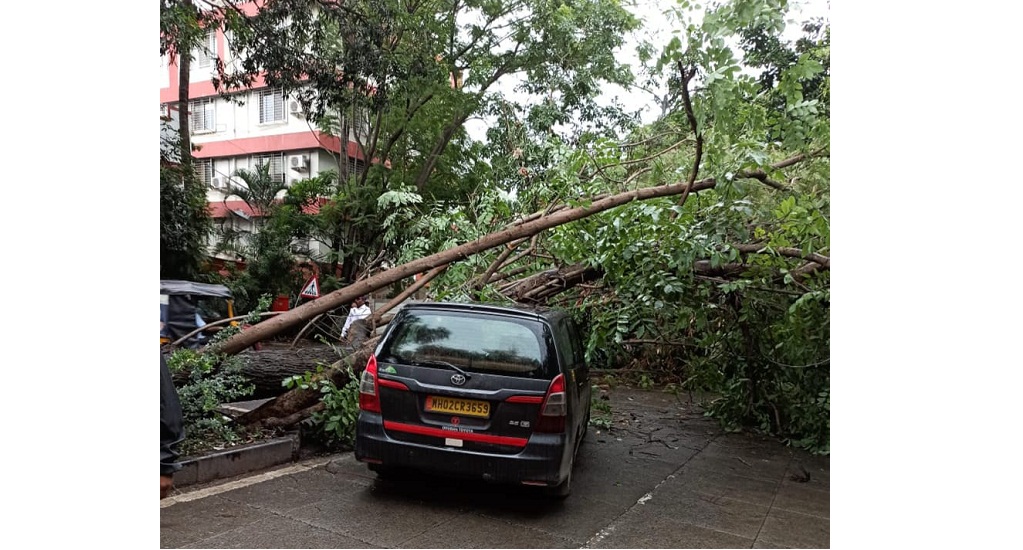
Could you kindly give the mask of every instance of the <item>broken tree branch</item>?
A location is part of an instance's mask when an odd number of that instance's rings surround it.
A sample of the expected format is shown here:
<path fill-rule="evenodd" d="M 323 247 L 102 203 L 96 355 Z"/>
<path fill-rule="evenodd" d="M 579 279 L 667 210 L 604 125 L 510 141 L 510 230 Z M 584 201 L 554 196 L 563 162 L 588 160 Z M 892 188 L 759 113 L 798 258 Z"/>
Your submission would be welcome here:
<path fill-rule="evenodd" d="M 825 267 L 830 267 L 830 257 L 815 253 L 804 253 L 799 248 L 785 247 L 771 248 L 763 245 L 755 244 L 736 244 L 731 246 L 737 250 L 744 253 L 769 254 L 773 253 L 782 256 L 804 259 L 821 265 Z"/>
<path fill-rule="evenodd" d="M 381 322 L 383 315 L 401 303 L 446 270 L 449 264 L 444 264 L 433 269 L 425 274 L 416 281 L 397 296 L 393 298 L 371 315 L 369 325 L 375 329 Z"/>
<path fill-rule="evenodd" d="M 406 263 L 376 274 L 269 319 L 233 336 L 216 346 L 215 350 L 227 354 L 233 354 L 318 315 L 352 301 L 355 297 L 367 294 L 410 276 L 447 264 L 465 259 L 482 251 L 506 244 L 525 237 L 530 237 L 548 229 L 591 216 L 632 202 L 690 193 L 713 188 L 718 184 L 712 177 L 704 180 L 634 189 L 593 201 L 584 206 L 560 210 L 532 221 L 509 227 L 437 253 Z"/>
<path fill-rule="evenodd" d="M 693 108 L 688 88 L 689 82 L 697 74 L 694 66 L 688 72 L 680 61 L 678 66 L 682 79 L 682 84 L 681 89 L 686 115 L 696 139 L 695 154 L 692 169 L 689 176 L 686 187 L 679 200 L 677 205 L 683 206 L 689 195 L 698 173 L 702 157 L 703 143 L 703 137 L 698 128 L 698 123 Z M 671 219 L 675 219 L 679 213 L 677 211 L 672 214 Z"/>
<path fill-rule="evenodd" d="M 505 249 L 491 264 L 483 275 L 472 285 L 477 291 L 483 288 L 490 280 L 490 279 L 497 270 L 504 266 L 504 263 L 508 258 L 525 239 L 523 238 L 508 244 Z M 536 236 L 534 236 L 530 249 L 535 244 Z"/>

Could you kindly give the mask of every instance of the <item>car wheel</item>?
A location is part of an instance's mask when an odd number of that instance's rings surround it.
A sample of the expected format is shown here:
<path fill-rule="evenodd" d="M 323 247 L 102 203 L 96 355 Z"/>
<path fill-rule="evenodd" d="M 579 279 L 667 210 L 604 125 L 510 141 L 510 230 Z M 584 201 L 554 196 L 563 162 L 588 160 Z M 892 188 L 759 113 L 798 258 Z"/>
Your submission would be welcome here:
<path fill-rule="evenodd" d="M 556 486 L 546 488 L 546 492 L 547 496 L 560 500 L 567 498 L 571 491 L 572 470 L 574 467 L 574 460 L 572 466 L 569 470 L 568 474 L 560 484 Z"/>
<path fill-rule="evenodd" d="M 392 479 L 395 475 L 395 469 L 384 465 L 376 464 L 367 464 L 368 468 L 376 474 L 378 478 L 387 480 L 388 479 Z"/>

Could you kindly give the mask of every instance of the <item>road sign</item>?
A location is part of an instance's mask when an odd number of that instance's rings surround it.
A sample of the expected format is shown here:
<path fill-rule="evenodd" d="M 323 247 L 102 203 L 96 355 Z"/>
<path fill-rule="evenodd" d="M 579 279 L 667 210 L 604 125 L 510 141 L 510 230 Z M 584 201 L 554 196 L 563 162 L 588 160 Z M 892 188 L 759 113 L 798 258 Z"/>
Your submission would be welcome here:
<path fill-rule="evenodd" d="M 306 284 L 299 295 L 304 298 L 316 299 L 320 296 L 318 282 L 318 278 L 314 275 Z"/>

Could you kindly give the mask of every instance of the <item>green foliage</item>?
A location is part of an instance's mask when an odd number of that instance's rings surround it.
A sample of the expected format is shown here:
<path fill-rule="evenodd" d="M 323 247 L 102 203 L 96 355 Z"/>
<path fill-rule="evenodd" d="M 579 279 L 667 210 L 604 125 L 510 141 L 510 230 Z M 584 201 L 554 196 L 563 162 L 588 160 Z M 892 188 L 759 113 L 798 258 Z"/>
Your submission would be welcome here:
<path fill-rule="evenodd" d="M 173 376 L 186 375 L 186 382 L 176 388 L 182 408 L 186 437 L 179 448 L 184 456 L 190 456 L 215 448 L 242 443 L 249 434 L 217 410 L 220 405 L 252 394 L 254 387 L 240 372 L 242 366 L 240 357 L 201 352 L 187 349 L 177 349 L 167 359 L 168 367 Z"/>
<path fill-rule="evenodd" d="M 204 280 L 202 265 L 206 257 L 207 240 L 212 230 L 204 186 L 199 183 L 194 171 L 172 160 L 177 147 L 177 139 L 165 139 L 161 147 L 160 190 L 160 279 Z"/>
<path fill-rule="evenodd" d="M 226 340 L 232 336 L 238 333 L 247 325 L 255 325 L 263 320 L 261 314 L 269 311 L 273 298 L 270 294 L 264 294 L 258 298 L 257 302 L 253 304 L 251 309 L 246 315 L 242 322 L 237 325 L 228 325 L 224 327 L 213 336 L 210 346 L 212 347 L 216 344 Z"/>
<path fill-rule="evenodd" d="M 265 294 L 277 295 L 293 293 L 302 286 L 302 275 L 296 268 L 294 255 L 292 250 L 296 237 L 304 232 L 296 226 L 294 205 L 282 203 L 276 199 L 278 194 L 287 189 L 281 182 L 271 177 L 268 165 L 261 165 L 252 170 L 243 169 L 236 171 L 235 176 L 246 184 L 232 186 L 229 196 L 238 196 L 256 213 L 260 213 L 264 216 L 254 217 L 254 231 L 239 232 L 233 229 L 221 231 L 216 251 L 229 252 L 245 259 L 249 265 L 232 279 L 231 286 L 240 309 L 244 310 L 252 306 L 256 297 Z"/>
<path fill-rule="evenodd" d="M 693 129 L 677 93 L 666 102 L 664 117 L 629 140 L 639 144 L 627 149 L 617 141 L 590 134 L 569 145 L 553 136 L 519 147 L 524 137 L 543 135 L 507 112 L 505 125 L 491 128 L 491 140 L 506 140 L 505 157 L 492 165 L 518 193 L 512 210 L 524 214 L 558 205 L 584 206 L 581 197 L 620 192 L 627 177 L 635 187 L 686 180 L 695 159 L 692 148 L 679 147 L 678 136 L 703 137 L 699 177 L 714 177 L 718 186 L 693 195 L 680 207 L 674 197 L 637 202 L 547 231 L 522 276 L 574 263 L 589 266 L 603 274 L 600 283 L 558 296 L 559 303 L 568 304 L 588 335 L 586 354 L 591 366 L 606 368 L 630 367 L 645 373 L 636 380 L 639 385 L 671 384 L 674 391 L 700 391 L 719 396 L 707 410 L 729 429 L 748 429 L 772 434 L 817 453 L 829 452 L 829 271 L 806 266 L 810 254 L 830 254 L 829 164 L 826 158 L 812 158 L 778 171 L 770 163 L 829 148 L 828 109 L 821 104 L 828 86 L 826 28 L 812 29 L 815 38 L 794 50 L 777 38 L 784 25 L 784 2 L 745 0 L 720 4 L 709 10 L 701 23 L 688 23 L 682 36 L 669 41 L 648 71 L 670 86 L 681 86 L 677 66 L 693 67 L 697 75 L 690 87 L 697 126 Z M 451 267 L 434 288 L 435 297 L 495 297 L 493 287 L 472 296 L 464 289 L 497 257 L 499 248 Z M 731 48 L 744 31 L 757 28 L 774 52 L 762 52 L 776 70 L 767 93 L 754 75 L 743 71 L 741 59 Z M 761 171 L 785 189 L 771 189 L 741 173 Z M 525 159 L 536 178 L 515 175 Z"/>
<path fill-rule="evenodd" d="M 628 85 L 633 78 L 617 60 L 615 50 L 638 22 L 615 0 L 552 3 L 539 0 L 490 0 L 449 5 L 359 1 L 326 6 L 315 19 L 308 1 L 282 0 L 233 31 L 246 60 L 240 71 L 217 81 L 218 86 L 245 85 L 248 76 L 267 70 L 268 83 L 298 96 L 312 120 L 332 135 L 346 136 L 352 131 L 370 159 L 388 159 L 351 172 L 345 167 L 291 187 L 248 251 L 253 267 L 238 296 L 248 297 L 291 285 L 286 250 L 298 238 L 320 240 L 332 250 L 323 261 L 343 266 L 342 284 L 382 256 L 394 265 L 476 239 L 532 213 L 585 205 L 590 197 L 685 180 L 696 170 L 697 181 L 716 181 L 715 188 L 691 194 L 683 205 L 675 197 L 636 202 L 546 232 L 530 244 L 532 252 L 503 269 L 522 277 L 572 264 L 590 267 L 602 278 L 557 296 L 587 331 L 587 358 L 595 368 L 636 367 L 643 387 L 668 382 L 677 391 L 701 390 L 719 396 L 707 410 L 728 429 L 749 429 L 773 434 L 814 452 L 829 453 L 830 272 L 807 261 L 830 250 L 830 87 L 830 29 L 825 22 L 810 22 L 795 45 L 782 40 L 788 3 L 784 0 L 730 0 L 706 7 L 682 0 L 666 15 L 680 23 L 666 43 L 642 45 L 644 85 L 659 95 L 660 119 L 640 129 L 620 107 L 601 108 L 594 100 L 604 82 Z M 499 247 L 451 265 L 428 290 L 435 299 L 508 300 L 499 283 L 477 288 L 476 281 L 505 250 Z M 315 423 L 323 440 L 344 445 L 351 395 L 326 385 L 317 387 L 331 404 Z M 467 119 L 483 116 L 489 121 L 486 143 L 475 143 L 463 130 Z M 518 103 L 494 91 L 514 74 L 528 98 Z M 301 210 L 320 196 L 331 200 L 311 216 Z M 777 170 L 772 164 L 799 155 L 811 157 Z M 682 84 L 691 94 L 692 113 L 684 106 Z"/>
<path fill-rule="evenodd" d="M 641 374 L 638 384 L 640 388 L 645 389 L 651 389 L 654 385 L 654 380 L 650 376 L 646 374 Z"/>
<path fill-rule="evenodd" d="M 261 214 L 266 217 L 259 217 L 253 218 L 259 223 L 273 215 L 278 205 L 277 200 L 278 195 L 289 188 L 281 180 L 272 176 L 270 163 L 258 164 L 252 169 L 239 169 L 234 172 L 234 177 L 241 181 L 243 185 L 232 183 L 226 199 L 237 197 L 244 201 L 257 216 Z"/>
<path fill-rule="evenodd" d="M 591 414 L 589 424 L 598 428 L 605 429 L 610 429 L 613 421 L 613 416 L 610 402 L 600 397 L 601 391 L 600 386 L 594 385 L 591 388 Z"/>
<path fill-rule="evenodd" d="M 285 379 L 282 385 L 289 389 L 315 390 L 321 392 L 321 401 L 324 405 L 324 409 L 314 413 L 302 425 L 309 437 L 322 443 L 329 448 L 341 450 L 350 450 L 354 443 L 355 430 L 359 409 L 358 385 L 359 381 L 351 367 L 347 366 L 345 371 L 349 382 L 339 388 L 329 379 L 323 378 L 324 367 L 320 364 L 314 372 L 308 372 Z"/>

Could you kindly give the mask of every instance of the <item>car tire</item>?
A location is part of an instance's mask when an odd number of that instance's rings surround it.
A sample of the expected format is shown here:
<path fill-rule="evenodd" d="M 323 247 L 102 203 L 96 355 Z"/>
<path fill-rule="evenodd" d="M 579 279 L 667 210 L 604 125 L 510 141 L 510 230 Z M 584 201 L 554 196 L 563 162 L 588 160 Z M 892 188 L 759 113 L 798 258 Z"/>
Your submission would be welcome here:
<path fill-rule="evenodd" d="M 394 478 L 396 472 L 395 468 L 383 465 L 377 464 L 367 464 L 369 470 L 375 473 L 379 479 L 388 480 Z"/>
<path fill-rule="evenodd" d="M 572 471 L 574 467 L 574 460 L 570 468 L 568 474 L 560 484 L 556 486 L 546 488 L 546 495 L 549 497 L 560 500 L 567 498 L 570 494 L 571 490 Z"/>

